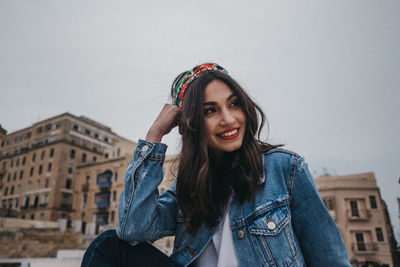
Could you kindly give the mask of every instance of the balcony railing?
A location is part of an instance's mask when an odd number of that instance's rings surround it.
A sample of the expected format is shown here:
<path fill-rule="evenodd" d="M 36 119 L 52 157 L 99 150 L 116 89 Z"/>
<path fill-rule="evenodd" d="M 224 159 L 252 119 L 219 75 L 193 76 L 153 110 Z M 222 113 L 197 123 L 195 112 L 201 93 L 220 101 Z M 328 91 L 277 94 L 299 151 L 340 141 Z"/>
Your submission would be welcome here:
<path fill-rule="evenodd" d="M 111 186 L 111 180 L 108 180 L 104 181 L 100 181 L 98 182 L 98 186 L 101 188 L 106 188 Z"/>
<path fill-rule="evenodd" d="M 97 203 L 97 207 L 100 208 L 104 208 L 109 206 L 110 204 L 110 202 L 108 201 L 98 201 Z"/>
<path fill-rule="evenodd" d="M 72 209 L 72 205 L 70 204 L 62 203 L 60 206 L 61 209 L 64 210 L 71 211 Z"/>
<path fill-rule="evenodd" d="M 353 212 L 353 211 L 348 209 L 347 212 L 347 218 L 351 221 L 367 221 L 371 218 L 372 214 L 371 215 L 371 210 L 367 209 L 358 209 L 358 210 Z"/>
<path fill-rule="evenodd" d="M 352 251 L 357 254 L 373 254 L 377 252 L 379 248 L 377 243 L 356 242 L 355 242 L 353 243 L 352 244 Z"/>

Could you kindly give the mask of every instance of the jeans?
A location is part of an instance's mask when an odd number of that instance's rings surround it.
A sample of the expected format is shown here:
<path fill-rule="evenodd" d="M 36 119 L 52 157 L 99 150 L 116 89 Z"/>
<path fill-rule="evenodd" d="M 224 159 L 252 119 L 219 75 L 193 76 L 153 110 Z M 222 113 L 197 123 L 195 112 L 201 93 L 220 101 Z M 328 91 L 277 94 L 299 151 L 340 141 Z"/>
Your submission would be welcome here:
<path fill-rule="evenodd" d="M 141 243 L 135 246 L 131 245 L 127 242 L 118 238 L 115 230 L 108 230 L 99 235 L 90 245 L 87 249 L 82 260 L 81 267 L 91 266 L 96 267 L 101 267 L 134 266 L 152 267 L 167 266 L 179 266 L 167 256 L 147 242 Z"/>

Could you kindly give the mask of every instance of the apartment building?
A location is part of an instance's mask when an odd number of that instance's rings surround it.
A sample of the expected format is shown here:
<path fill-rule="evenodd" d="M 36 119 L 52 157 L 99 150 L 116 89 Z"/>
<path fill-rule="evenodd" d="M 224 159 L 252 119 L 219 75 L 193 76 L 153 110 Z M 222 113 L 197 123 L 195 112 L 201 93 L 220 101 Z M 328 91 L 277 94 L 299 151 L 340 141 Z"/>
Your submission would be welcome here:
<path fill-rule="evenodd" d="M 315 179 L 316 186 L 327 208 L 337 224 L 345 242 L 350 261 L 353 266 L 393 266 L 391 241 L 393 237 L 393 234 L 385 203 L 382 199 L 379 189 L 377 185 L 374 172 L 342 176 L 326 176 Z"/>
<path fill-rule="evenodd" d="M 134 147 L 127 144 L 125 146 L 130 152 L 113 158 L 79 165 L 76 170 L 75 196 L 73 205 L 72 226 L 76 232 L 80 231 L 84 234 L 93 235 L 97 234 L 103 230 L 109 228 L 115 229 L 118 219 L 118 200 L 124 188 L 124 175 L 131 159 Z M 174 179 L 173 170 L 175 160 L 175 156 L 166 156 L 163 167 L 164 177 L 162 182 L 159 187 L 159 192 L 162 193 L 171 186 Z M 160 249 L 167 254 L 172 253 L 173 243 L 173 238 L 166 238 L 158 241 L 155 245 Z"/>
<path fill-rule="evenodd" d="M 104 160 L 113 160 L 130 150 L 135 144 L 117 135 L 108 127 L 83 116 L 78 117 L 68 113 L 37 122 L 26 128 L 7 134 L 6 130 L 0 127 L 0 216 L 5 216 L 36 220 L 55 221 L 61 218 L 71 221 L 74 212 L 73 203 L 75 195 L 75 187 L 78 182 L 76 174 L 77 166 Z"/>

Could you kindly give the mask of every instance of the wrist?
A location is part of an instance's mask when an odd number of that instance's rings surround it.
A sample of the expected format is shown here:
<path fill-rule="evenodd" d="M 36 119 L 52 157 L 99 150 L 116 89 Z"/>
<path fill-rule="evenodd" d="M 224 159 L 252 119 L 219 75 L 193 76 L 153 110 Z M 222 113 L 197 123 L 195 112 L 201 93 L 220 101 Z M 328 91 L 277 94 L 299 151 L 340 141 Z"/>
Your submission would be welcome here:
<path fill-rule="evenodd" d="M 148 132 L 146 136 L 145 140 L 149 142 L 161 142 L 163 135 L 159 130 L 151 128 Z"/>

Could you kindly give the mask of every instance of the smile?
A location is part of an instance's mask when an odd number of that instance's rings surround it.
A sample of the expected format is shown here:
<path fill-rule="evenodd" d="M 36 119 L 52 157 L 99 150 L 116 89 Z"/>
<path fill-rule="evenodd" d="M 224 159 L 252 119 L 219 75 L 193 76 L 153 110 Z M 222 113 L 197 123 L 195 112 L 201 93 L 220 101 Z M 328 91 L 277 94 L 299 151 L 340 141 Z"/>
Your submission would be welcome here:
<path fill-rule="evenodd" d="M 239 128 L 235 128 L 233 129 L 229 129 L 223 132 L 224 133 L 217 134 L 218 137 L 222 139 L 227 140 L 235 138 L 238 136 L 239 136 Z"/>

